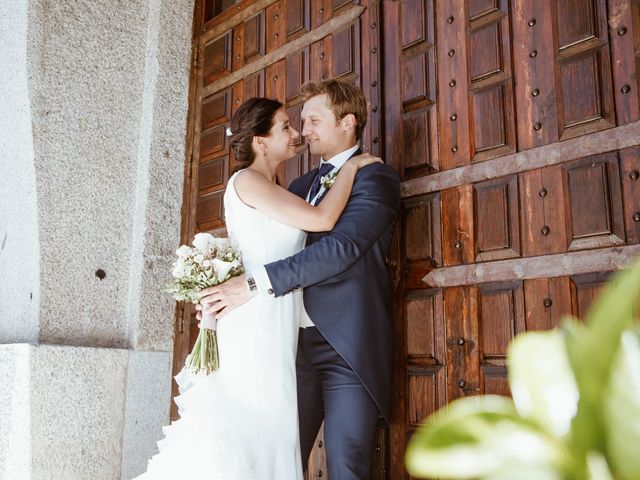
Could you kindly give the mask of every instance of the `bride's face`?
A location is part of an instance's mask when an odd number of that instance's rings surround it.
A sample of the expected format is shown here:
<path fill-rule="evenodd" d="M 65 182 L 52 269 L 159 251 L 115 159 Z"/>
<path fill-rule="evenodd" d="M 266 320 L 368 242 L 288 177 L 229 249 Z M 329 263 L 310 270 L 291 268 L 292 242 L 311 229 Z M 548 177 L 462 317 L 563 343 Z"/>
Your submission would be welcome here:
<path fill-rule="evenodd" d="M 266 138 L 267 152 L 268 156 L 275 160 L 284 161 L 293 157 L 296 153 L 296 146 L 300 137 L 299 132 L 290 125 L 288 116 L 283 108 L 278 110 L 274 116 L 274 124 L 270 131 L 270 135 Z"/>

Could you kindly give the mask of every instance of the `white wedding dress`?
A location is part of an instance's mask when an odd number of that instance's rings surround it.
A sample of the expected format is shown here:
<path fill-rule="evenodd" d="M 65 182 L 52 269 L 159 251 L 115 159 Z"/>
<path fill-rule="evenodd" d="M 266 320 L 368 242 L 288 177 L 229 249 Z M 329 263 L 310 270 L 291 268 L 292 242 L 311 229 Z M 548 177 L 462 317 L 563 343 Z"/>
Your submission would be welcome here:
<path fill-rule="evenodd" d="M 148 470 L 137 480 L 180 479 L 233 480 L 303 480 L 300 454 L 296 389 L 295 359 L 299 326 L 302 309 L 302 291 L 291 294 L 276 298 L 258 295 L 217 322 L 220 369 L 210 375 L 194 375 L 184 369 L 175 377 L 181 392 L 175 399 L 181 418 L 163 429 L 166 437 L 158 443 L 160 452 L 149 460 Z M 237 172 L 229 180 L 224 197 L 227 227 L 231 240 L 240 251 L 246 271 L 289 256 L 303 249 L 306 236 L 304 232 L 278 222 L 241 201 L 233 187 Z"/>

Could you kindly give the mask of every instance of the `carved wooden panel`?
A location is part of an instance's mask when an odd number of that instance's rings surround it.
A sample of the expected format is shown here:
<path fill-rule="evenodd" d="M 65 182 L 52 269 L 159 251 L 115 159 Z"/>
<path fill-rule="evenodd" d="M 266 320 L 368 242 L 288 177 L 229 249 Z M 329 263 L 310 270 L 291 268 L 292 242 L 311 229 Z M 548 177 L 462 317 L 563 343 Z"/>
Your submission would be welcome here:
<path fill-rule="evenodd" d="M 227 161 L 227 157 L 221 157 L 201 164 L 199 169 L 198 182 L 198 193 L 201 194 L 207 193 L 213 190 L 224 186 L 225 176 L 225 172 Z"/>
<path fill-rule="evenodd" d="M 610 275 L 609 271 L 600 273 L 595 273 L 570 277 L 571 286 L 572 308 L 572 315 L 580 319 L 584 320 L 586 314 L 591 304 L 601 291 L 607 279 Z"/>
<path fill-rule="evenodd" d="M 302 85 L 308 81 L 309 81 L 309 49 L 305 48 L 294 54 L 286 58 L 286 102 L 288 106 L 295 103 L 301 101 L 300 92 Z"/>
<path fill-rule="evenodd" d="M 196 216 L 196 231 L 203 232 L 224 226 L 223 217 L 223 203 L 222 199 L 224 191 L 219 191 L 202 196 L 197 199 Z"/>
<path fill-rule="evenodd" d="M 440 366 L 436 366 L 431 368 L 410 368 L 407 382 L 408 386 L 407 427 L 414 428 L 420 425 L 424 419 L 446 403 L 443 378 L 444 369 Z"/>
<path fill-rule="evenodd" d="M 430 196 L 412 198 L 404 202 L 404 253 L 408 265 L 415 264 L 426 266 L 442 266 L 440 212 L 440 200 L 438 195 L 428 195 Z"/>
<path fill-rule="evenodd" d="M 400 61 L 401 88 L 400 94 L 402 117 L 402 139 L 403 165 L 402 177 L 409 178 L 438 170 L 437 122 L 435 62 L 433 1 L 412 0 L 405 2 L 401 2 L 399 6 L 400 21 L 399 46 L 401 50 Z"/>
<path fill-rule="evenodd" d="M 523 287 L 522 282 L 505 283 L 481 285 L 478 289 L 478 309 L 480 360 L 482 376 L 481 381 L 481 392 L 486 393 L 494 393 L 508 396 L 507 373 L 505 366 L 508 344 L 515 335 L 525 331 L 525 316 Z"/>
<path fill-rule="evenodd" d="M 264 54 L 265 50 L 265 12 L 261 10 L 261 12 L 244 23 L 244 61 L 247 63 Z"/>
<path fill-rule="evenodd" d="M 287 41 L 291 41 L 292 39 L 305 33 L 310 30 L 310 16 L 309 11 L 310 5 L 310 0 L 284 0 L 285 9 L 284 7 L 286 22 L 285 21 Z"/>
<path fill-rule="evenodd" d="M 473 7 L 477 9 L 470 19 L 468 56 L 470 84 L 470 109 L 472 113 L 469 117 L 472 123 L 473 161 L 479 161 L 513 152 L 516 148 L 515 135 L 515 120 L 512 79 L 510 27 L 509 22 L 510 12 L 507 0 L 493 2 L 480 2 Z M 453 111 L 448 117 L 449 124 L 454 125 L 458 120 L 458 112 Z M 447 54 L 455 56 L 455 48 L 451 48 Z"/>
<path fill-rule="evenodd" d="M 201 6 L 202 4 L 202 16 L 205 24 L 221 13 L 236 4 L 236 0 L 203 0 Z"/>
<path fill-rule="evenodd" d="M 436 142 L 432 140 L 437 129 L 437 119 L 435 109 L 424 109 L 416 112 L 411 112 L 403 115 L 402 126 L 402 144 L 405 148 L 404 165 L 404 176 L 410 178 L 425 172 L 433 172 L 437 170 L 437 150 L 431 150 Z"/>
<path fill-rule="evenodd" d="M 404 111 L 409 111 L 416 108 L 423 108 L 429 104 L 433 94 L 429 88 L 433 88 L 429 77 L 428 60 L 429 54 L 434 52 L 431 49 L 410 57 L 405 60 L 402 73 L 403 77 L 401 96 Z"/>
<path fill-rule="evenodd" d="M 502 34 L 501 23 L 490 23 L 490 24 L 471 32 L 470 36 L 469 65 L 470 74 L 472 82 L 503 72 L 504 68 L 502 55 Z"/>
<path fill-rule="evenodd" d="M 624 225 L 622 215 L 622 201 L 620 187 L 620 179 L 618 161 L 616 153 L 582 159 L 563 165 L 564 175 L 567 215 L 567 236 L 570 242 L 569 250 L 624 244 Z"/>
<path fill-rule="evenodd" d="M 204 61 L 203 80 L 205 86 L 217 79 L 231 72 L 232 66 L 232 40 L 233 36 L 231 30 L 221 37 L 204 45 Z"/>
<path fill-rule="evenodd" d="M 231 117 L 231 92 L 227 89 L 222 92 L 212 95 L 204 99 L 202 103 L 201 118 L 201 129 L 204 131 L 218 124 L 225 122 L 229 122 Z"/>
<path fill-rule="evenodd" d="M 246 78 L 243 83 L 244 93 L 244 99 L 246 100 L 253 97 L 264 97 L 264 87 L 265 79 L 264 70 L 261 70 Z"/>
<path fill-rule="evenodd" d="M 474 208 L 475 216 L 474 220 L 475 236 L 476 261 L 482 261 L 516 257 L 520 256 L 520 234 L 518 199 L 518 181 L 517 176 L 513 176 L 474 184 Z"/>
<path fill-rule="evenodd" d="M 555 7 L 556 50 L 558 57 L 556 68 L 556 79 L 560 121 L 561 138 L 568 138 L 609 127 L 615 124 L 613 100 L 610 55 L 608 47 L 608 33 L 605 0 L 580 1 L 576 0 L 556 0 Z"/>
<path fill-rule="evenodd" d="M 504 361 L 510 340 L 518 333 L 525 331 L 524 299 L 522 282 L 485 284 L 478 287 L 479 338 L 482 362 L 487 364 Z"/>
<path fill-rule="evenodd" d="M 434 289 L 413 290 L 406 294 L 405 303 L 406 333 L 406 351 L 408 364 L 444 364 L 444 316 L 442 291 Z"/>
<path fill-rule="evenodd" d="M 424 0 L 406 0 L 401 3 L 400 8 L 400 21 L 401 43 L 402 48 L 405 49 L 419 43 L 428 41 L 428 24 L 431 20 L 431 29 L 432 27 L 432 20 Z"/>
<path fill-rule="evenodd" d="M 332 48 L 333 78 L 354 79 L 359 73 L 359 63 L 355 60 L 360 57 L 360 34 L 359 23 L 356 23 L 332 34 Z"/>
<path fill-rule="evenodd" d="M 575 96 L 563 105 L 564 127 L 568 128 L 590 120 L 602 118 L 602 86 L 599 81 L 600 58 L 598 52 L 578 59 L 571 62 L 565 62 L 560 67 L 561 86 L 563 92 L 572 92 Z"/>
<path fill-rule="evenodd" d="M 226 132 L 226 125 L 218 125 L 202 133 L 200 140 L 200 156 L 201 162 L 217 156 L 224 155 L 226 154 L 227 141 Z"/>
<path fill-rule="evenodd" d="M 331 0 L 331 2 L 332 10 L 335 11 L 347 5 L 353 1 L 351 0 Z"/>
<path fill-rule="evenodd" d="M 498 9 L 498 0 L 469 0 L 468 4 L 469 14 L 469 19 L 474 19 L 486 14 L 493 12 Z"/>

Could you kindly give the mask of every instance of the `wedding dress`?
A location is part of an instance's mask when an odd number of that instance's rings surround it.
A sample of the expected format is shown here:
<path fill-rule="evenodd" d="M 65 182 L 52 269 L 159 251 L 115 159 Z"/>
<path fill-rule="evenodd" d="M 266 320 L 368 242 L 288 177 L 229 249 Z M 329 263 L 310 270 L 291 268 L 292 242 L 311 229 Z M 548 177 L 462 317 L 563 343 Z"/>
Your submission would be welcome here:
<path fill-rule="evenodd" d="M 175 399 L 181 418 L 163 429 L 166 437 L 158 442 L 159 452 L 149 460 L 148 470 L 136 480 L 185 479 L 238 480 L 302 480 L 297 407 L 295 359 L 302 304 L 302 291 L 276 298 L 258 295 L 217 321 L 220 369 L 209 375 L 194 375 L 185 368 L 175 377 L 181 393 Z M 294 254 L 304 247 L 306 236 L 304 232 L 278 222 L 242 202 L 234 188 L 236 173 L 229 180 L 224 197 L 227 229 L 234 246 L 240 250 L 246 271 Z"/>

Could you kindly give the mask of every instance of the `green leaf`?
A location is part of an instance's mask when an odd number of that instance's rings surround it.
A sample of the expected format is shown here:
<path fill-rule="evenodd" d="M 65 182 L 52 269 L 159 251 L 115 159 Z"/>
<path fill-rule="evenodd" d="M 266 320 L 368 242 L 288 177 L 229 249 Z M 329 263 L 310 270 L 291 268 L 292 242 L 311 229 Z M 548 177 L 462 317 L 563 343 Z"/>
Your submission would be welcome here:
<path fill-rule="evenodd" d="M 556 330 L 545 332 L 532 332 L 516 336 L 509 346 L 509 382 L 516 409 L 522 417 L 535 421 L 550 434 L 560 438 L 565 437 L 569 434 L 572 420 L 576 413 L 579 396 L 577 385 L 569 363 L 562 332 Z"/>
<path fill-rule="evenodd" d="M 485 478 L 489 479 L 508 478 L 514 471 L 534 471 L 547 474 L 536 478 L 561 479 L 560 474 L 553 473 L 566 461 L 566 453 L 560 444 L 552 437 L 547 435 L 534 424 L 519 417 L 511 400 L 501 396 L 482 396 L 458 399 L 432 417 L 433 423 L 422 426 L 411 439 L 407 448 L 406 463 L 409 473 L 416 477 L 437 477 L 451 479 Z"/>
<path fill-rule="evenodd" d="M 585 461 L 587 452 L 596 451 L 604 453 L 606 449 L 605 422 L 603 417 L 602 404 L 605 387 L 608 383 L 611 368 L 618 351 L 622 332 L 633 326 L 633 311 L 640 289 L 640 261 L 631 267 L 617 274 L 591 308 L 586 319 L 587 327 L 568 322 L 564 326 L 567 350 L 580 393 L 578 412 L 573 421 L 570 446 L 576 457 Z"/>
<path fill-rule="evenodd" d="M 606 435 L 608 456 L 618 478 L 626 480 L 636 479 L 640 478 L 640 456 L 639 452 L 640 438 L 640 340 L 637 334 L 631 331 L 625 331 L 622 336 L 620 349 L 612 370 L 609 386 L 606 390 L 604 401 L 604 414 L 607 430 Z"/>

